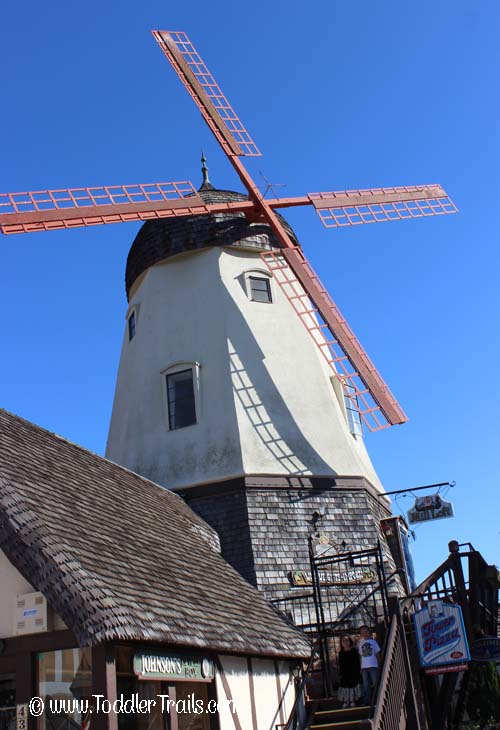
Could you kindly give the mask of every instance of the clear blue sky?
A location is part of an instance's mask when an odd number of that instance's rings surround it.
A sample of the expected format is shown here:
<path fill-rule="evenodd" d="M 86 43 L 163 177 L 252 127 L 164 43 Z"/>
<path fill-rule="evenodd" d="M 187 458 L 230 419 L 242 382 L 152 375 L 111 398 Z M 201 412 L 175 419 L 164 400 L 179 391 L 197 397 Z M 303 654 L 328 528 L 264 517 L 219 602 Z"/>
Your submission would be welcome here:
<path fill-rule="evenodd" d="M 288 215 L 307 253 L 362 342 L 409 415 L 410 423 L 367 437 L 369 450 L 387 490 L 449 480 L 458 482 L 451 494 L 457 517 L 420 527 L 412 550 L 420 579 L 446 557 L 448 540 L 470 541 L 492 562 L 500 563 L 500 528 L 497 509 L 499 440 L 498 225 L 500 7 L 496 1 L 422 0 L 418 3 L 323 0 L 238 3 L 221 0 L 217 3 L 115 2 L 27 2 L 4 4 L 0 14 L 0 58 L 2 90 L 0 191 L 15 191 L 76 186 L 190 179 L 198 185 L 200 148 L 206 149 L 212 179 L 218 187 L 239 188 L 234 174 L 150 34 L 152 27 L 187 31 L 265 155 L 249 164 L 251 171 L 288 186 L 279 190 L 287 195 L 346 188 L 441 182 L 460 208 L 460 215 L 326 232 L 312 210 L 300 209 Z M 3 309 L 0 405 L 101 454 L 104 450 L 126 311 L 124 269 L 127 251 L 139 226 L 132 224 L 1 238 Z M 399 503 L 405 511 L 414 500 L 407 498 Z"/>

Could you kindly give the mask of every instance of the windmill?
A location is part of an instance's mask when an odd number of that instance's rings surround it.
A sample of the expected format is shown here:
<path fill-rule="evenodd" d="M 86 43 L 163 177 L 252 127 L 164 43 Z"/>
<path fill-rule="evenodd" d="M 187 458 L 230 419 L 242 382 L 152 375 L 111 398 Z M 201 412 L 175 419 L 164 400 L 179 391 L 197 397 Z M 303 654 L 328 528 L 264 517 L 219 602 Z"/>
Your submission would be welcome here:
<path fill-rule="evenodd" d="M 248 193 L 247 200 L 206 203 L 189 181 L 9 193 L 0 195 L 0 230 L 5 234 L 21 233 L 134 221 L 236 212 L 243 213 L 250 222 L 267 222 L 281 245 L 281 249 L 261 252 L 263 261 L 343 388 L 346 397 L 357 411 L 367 428 L 373 431 L 405 422 L 407 417 L 314 271 L 300 248 L 292 239 L 276 210 L 308 205 L 313 207 L 325 227 L 331 228 L 454 213 L 458 211 L 440 184 L 311 193 L 301 197 L 265 198 L 240 159 L 246 156 L 261 156 L 259 150 L 186 34 L 172 31 L 153 31 L 153 36 L 183 83 L 232 165 Z"/>

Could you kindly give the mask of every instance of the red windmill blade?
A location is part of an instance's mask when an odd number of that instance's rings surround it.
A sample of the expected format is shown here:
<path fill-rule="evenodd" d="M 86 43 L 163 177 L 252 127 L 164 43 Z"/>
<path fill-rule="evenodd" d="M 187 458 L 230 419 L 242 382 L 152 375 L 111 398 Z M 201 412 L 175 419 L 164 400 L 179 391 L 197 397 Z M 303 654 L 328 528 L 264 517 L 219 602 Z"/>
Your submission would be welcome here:
<path fill-rule="evenodd" d="M 433 215 L 439 212 L 456 212 L 443 189 L 436 186 L 429 198 L 429 185 L 422 188 L 399 188 L 312 194 L 305 199 L 296 198 L 266 201 L 238 157 L 248 153 L 240 147 L 225 116 L 226 109 L 232 110 L 227 114 L 238 130 L 248 134 L 185 33 L 155 30 L 153 34 L 181 80 L 188 90 L 246 188 L 261 218 L 267 221 L 284 247 L 280 255 L 263 255 L 264 260 L 276 276 L 280 286 L 342 384 L 345 392 L 370 430 L 378 430 L 390 425 L 403 423 L 407 420 L 406 416 L 305 257 L 292 241 L 274 211 L 275 208 L 309 204 L 314 205 L 325 225 L 341 225 L 346 220 L 351 224 L 410 217 L 415 205 L 420 215 Z M 443 201 L 449 201 L 450 211 L 447 203 L 429 204 L 430 200 Z M 212 101 L 222 100 L 220 108 L 215 108 Z M 408 212 L 407 216 L 400 212 L 401 207 Z M 352 212 L 358 207 L 357 218 Z M 330 334 L 325 337 L 322 333 L 329 330 Z"/>
<path fill-rule="evenodd" d="M 440 185 L 424 185 L 407 187 L 384 188 L 316 193 L 310 193 L 308 197 L 325 227 L 347 226 L 453 213 L 457 213 L 457 208 Z"/>
<path fill-rule="evenodd" d="M 205 204 L 190 181 L 168 182 L 20 192 L 0 194 L 0 231 L 5 234 L 21 233 L 142 220 L 157 218 L 237 211 L 255 216 L 259 211 L 254 201 L 224 202 Z M 308 196 L 268 199 L 266 204 L 273 209 L 310 205 L 314 206 L 326 228 L 434 215 L 454 213 L 458 210 L 440 186 L 431 185 L 409 188 L 383 188 L 325 193 L 313 193 Z M 391 201 L 392 192 L 405 190 L 404 198 L 399 192 L 397 200 Z M 385 193 L 384 200 L 378 200 Z"/>
<path fill-rule="evenodd" d="M 195 214 L 199 212 L 207 212 L 206 206 L 190 181 L 174 182 L 50 190 L 0 194 L 0 230 L 5 234 L 78 227 L 149 219 L 154 218 Z"/>
<path fill-rule="evenodd" d="M 269 224 L 282 245 L 281 252 L 261 255 L 322 354 L 343 386 L 345 394 L 371 431 L 407 421 L 406 416 L 302 252 L 290 238 L 275 210 L 280 208 L 313 205 L 326 228 L 453 213 L 458 211 L 443 189 L 436 185 L 313 193 L 306 196 L 266 200 L 238 157 L 260 155 L 258 148 L 185 33 L 174 31 L 153 31 L 154 37 L 198 107 L 248 192 L 250 200 L 206 205 L 189 181 L 18 193 L 0 194 L 0 230 L 4 233 L 18 233 L 159 218 L 172 216 L 203 215 L 221 212 L 242 211 L 252 220 L 258 219 Z"/>
<path fill-rule="evenodd" d="M 207 123 L 228 156 L 261 156 L 260 152 L 218 85 L 202 59 L 185 33 L 176 31 L 159 31 L 152 31 L 155 38 L 198 107 Z"/>
<path fill-rule="evenodd" d="M 278 252 L 265 252 L 260 255 L 274 278 L 318 348 L 321 354 L 343 386 L 345 394 L 370 431 L 380 430 L 389 426 L 406 422 L 408 418 L 382 378 L 354 333 L 299 247 Z"/>

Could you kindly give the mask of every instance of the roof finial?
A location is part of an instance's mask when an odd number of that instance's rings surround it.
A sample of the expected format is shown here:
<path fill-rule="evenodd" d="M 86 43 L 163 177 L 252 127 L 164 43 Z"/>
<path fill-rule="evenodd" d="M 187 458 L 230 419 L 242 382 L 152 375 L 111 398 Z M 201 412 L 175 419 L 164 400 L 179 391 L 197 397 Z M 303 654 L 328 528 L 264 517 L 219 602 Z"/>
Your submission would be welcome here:
<path fill-rule="evenodd" d="M 211 184 L 209 177 L 208 170 L 208 168 L 206 164 L 206 159 L 203 149 L 202 151 L 202 155 L 201 159 L 202 165 L 202 169 L 203 181 L 202 186 L 207 184 Z"/>

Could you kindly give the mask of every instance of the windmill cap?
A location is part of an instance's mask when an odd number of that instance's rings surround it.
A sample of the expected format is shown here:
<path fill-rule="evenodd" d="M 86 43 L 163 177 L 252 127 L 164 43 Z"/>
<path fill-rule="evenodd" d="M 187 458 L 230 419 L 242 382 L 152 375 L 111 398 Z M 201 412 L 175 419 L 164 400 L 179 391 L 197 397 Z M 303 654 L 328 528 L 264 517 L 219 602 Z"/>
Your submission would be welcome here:
<path fill-rule="evenodd" d="M 231 212 L 151 220 L 144 223 L 131 246 L 127 260 L 125 275 L 127 299 L 136 280 L 149 268 L 170 257 L 186 252 L 216 246 L 235 246 L 247 248 L 253 248 L 257 251 L 280 248 L 281 244 L 268 224 L 261 222 L 250 222 L 242 212 Z M 205 180 L 198 192 L 205 203 L 236 202 L 248 200 L 246 195 L 232 191 L 215 189 L 209 181 Z M 286 230 L 296 245 L 300 245 L 297 238 L 289 224 L 279 215 Z"/>

